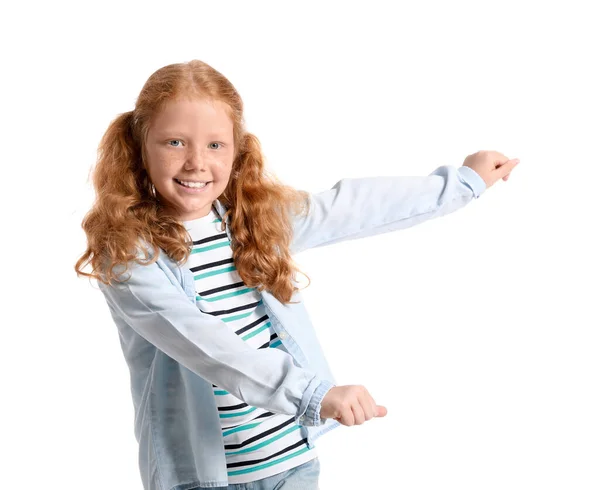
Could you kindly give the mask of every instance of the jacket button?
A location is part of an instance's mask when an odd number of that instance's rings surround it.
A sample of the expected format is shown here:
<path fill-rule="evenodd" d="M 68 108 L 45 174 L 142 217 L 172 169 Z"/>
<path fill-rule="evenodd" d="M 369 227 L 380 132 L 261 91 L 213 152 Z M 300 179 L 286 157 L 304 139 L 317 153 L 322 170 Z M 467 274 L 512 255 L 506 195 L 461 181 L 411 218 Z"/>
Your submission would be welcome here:
<path fill-rule="evenodd" d="M 280 338 L 285 338 L 289 335 L 284 331 L 282 331 L 279 335 Z"/>

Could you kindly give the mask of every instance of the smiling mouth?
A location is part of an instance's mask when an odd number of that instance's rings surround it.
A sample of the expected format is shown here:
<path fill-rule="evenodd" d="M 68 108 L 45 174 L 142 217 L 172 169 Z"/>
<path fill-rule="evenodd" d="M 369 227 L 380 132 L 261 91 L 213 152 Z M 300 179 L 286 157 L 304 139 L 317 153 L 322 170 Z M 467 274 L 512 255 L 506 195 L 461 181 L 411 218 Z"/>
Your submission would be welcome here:
<path fill-rule="evenodd" d="M 173 179 L 180 185 L 187 188 L 198 189 L 200 189 L 205 187 L 211 183 L 213 181 L 209 181 L 205 183 L 185 183 L 175 178 Z"/>

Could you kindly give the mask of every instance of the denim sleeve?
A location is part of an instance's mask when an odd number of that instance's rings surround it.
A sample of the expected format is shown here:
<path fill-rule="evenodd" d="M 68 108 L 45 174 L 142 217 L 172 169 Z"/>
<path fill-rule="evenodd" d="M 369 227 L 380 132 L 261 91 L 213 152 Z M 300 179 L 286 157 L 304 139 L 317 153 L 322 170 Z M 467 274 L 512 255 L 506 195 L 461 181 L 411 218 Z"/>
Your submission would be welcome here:
<path fill-rule="evenodd" d="M 120 274 L 121 279 L 129 278 L 123 282 L 115 282 L 110 286 L 98 281 L 98 285 L 104 295 L 113 316 L 117 316 L 150 343 L 193 372 L 210 382 L 221 387 L 250 405 L 298 418 L 305 415 L 304 426 L 317 421 L 315 412 L 322 397 L 326 383 L 310 370 L 296 366 L 290 354 L 280 349 L 254 349 L 247 344 L 220 319 L 200 311 L 187 296 L 181 286 L 170 279 L 156 262 L 145 266 L 131 260 L 128 270 Z"/>
<path fill-rule="evenodd" d="M 297 420 L 297 423 L 307 426 L 316 426 L 323 425 L 326 421 L 326 419 L 321 418 L 320 415 L 322 400 L 330 389 L 336 385 L 328 380 L 322 380 L 315 391 L 310 398 L 306 412 Z"/>
<path fill-rule="evenodd" d="M 298 253 L 306 249 L 328 245 L 347 240 L 366 237 L 410 227 L 430 219 L 456 211 L 481 195 L 487 187 L 480 175 L 469 167 L 440 166 L 427 176 L 395 176 L 348 178 L 340 180 L 330 189 L 317 193 L 310 194 L 309 213 L 293 216 L 293 237 L 291 247 L 291 253 Z"/>

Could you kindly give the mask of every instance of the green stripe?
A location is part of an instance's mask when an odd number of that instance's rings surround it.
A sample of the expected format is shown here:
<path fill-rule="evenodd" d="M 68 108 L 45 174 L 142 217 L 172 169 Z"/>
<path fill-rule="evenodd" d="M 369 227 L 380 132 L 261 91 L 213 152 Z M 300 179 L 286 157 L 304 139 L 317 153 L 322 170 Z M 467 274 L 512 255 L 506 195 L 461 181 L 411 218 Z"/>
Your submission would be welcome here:
<path fill-rule="evenodd" d="M 219 390 L 214 392 L 214 395 L 227 395 L 228 393 L 227 391 L 223 390 Z"/>
<path fill-rule="evenodd" d="M 281 340 L 278 340 L 269 346 L 272 348 L 274 348 L 282 344 Z"/>
<path fill-rule="evenodd" d="M 234 271 L 236 270 L 235 265 L 224 269 L 221 269 L 197 275 L 194 276 L 194 280 L 197 280 L 212 276 L 213 276 L 227 272 Z"/>
<path fill-rule="evenodd" d="M 215 297 L 211 298 L 202 298 L 201 296 L 197 296 L 197 299 L 212 302 L 243 294 L 253 290 L 255 288 L 246 288 L 241 290 L 230 293 Z"/>
<path fill-rule="evenodd" d="M 241 450 L 233 452 L 225 452 L 226 456 L 230 456 L 250 452 L 265 446 L 283 437 L 293 431 L 300 429 L 300 425 L 295 425 L 287 430 L 257 445 Z"/>
<path fill-rule="evenodd" d="M 242 474 L 248 473 L 262 469 L 279 463 L 304 453 L 310 449 L 307 447 L 290 455 L 255 467 L 237 471 L 228 472 L 228 475 L 232 476 Z"/>
<path fill-rule="evenodd" d="M 261 425 L 260 421 L 259 423 L 248 424 L 223 432 L 223 437 L 224 437 L 230 434 L 243 430 L 249 429 Z"/>
<path fill-rule="evenodd" d="M 226 322 L 236 321 L 237 320 L 248 317 L 249 316 L 253 313 L 251 310 L 250 312 L 242 314 L 229 317 L 225 318 L 222 318 L 223 321 Z"/>
<path fill-rule="evenodd" d="M 235 417 L 248 414 L 257 409 L 257 407 L 253 407 L 248 410 L 244 412 L 233 413 L 227 414 L 219 414 L 219 417 L 222 418 L 228 418 Z"/>
<path fill-rule="evenodd" d="M 198 248 L 196 248 L 192 249 L 191 254 L 199 253 L 212 250 L 218 248 L 225 247 L 230 245 L 230 241 L 228 240 L 224 242 L 220 242 L 209 246 Z"/>
<path fill-rule="evenodd" d="M 268 322 L 260 328 L 253 332 L 241 338 L 244 340 L 246 340 L 256 335 L 267 328 L 271 325 L 270 322 Z"/>

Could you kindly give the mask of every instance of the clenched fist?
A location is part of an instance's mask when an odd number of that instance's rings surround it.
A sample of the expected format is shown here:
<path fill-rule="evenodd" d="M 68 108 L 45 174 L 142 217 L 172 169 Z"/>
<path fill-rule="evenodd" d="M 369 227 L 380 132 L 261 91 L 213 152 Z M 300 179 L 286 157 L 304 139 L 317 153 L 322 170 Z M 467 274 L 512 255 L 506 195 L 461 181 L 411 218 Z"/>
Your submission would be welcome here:
<path fill-rule="evenodd" d="M 374 417 L 384 417 L 387 413 L 387 409 L 383 406 L 377 405 L 365 387 L 361 385 L 346 385 L 344 386 L 334 386 L 327 392 L 321 403 L 320 417 L 324 419 L 333 418 L 345 426 L 359 425 Z"/>

